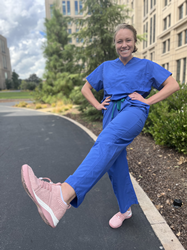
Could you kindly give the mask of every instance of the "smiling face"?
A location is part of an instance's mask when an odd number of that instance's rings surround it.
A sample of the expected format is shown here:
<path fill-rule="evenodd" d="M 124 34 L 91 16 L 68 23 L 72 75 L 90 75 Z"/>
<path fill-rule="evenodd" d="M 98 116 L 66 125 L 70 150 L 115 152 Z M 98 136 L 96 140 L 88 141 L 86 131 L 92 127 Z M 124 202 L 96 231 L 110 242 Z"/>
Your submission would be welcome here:
<path fill-rule="evenodd" d="M 135 40 L 134 35 L 132 31 L 128 29 L 120 29 L 116 34 L 115 39 L 115 43 L 116 51 L 119 56 L 120 60 L 125 64 L 130 60 L 131 60 L 133 56 L 132 57 L 132 53 L 134 50 L 135 44 Z"/>

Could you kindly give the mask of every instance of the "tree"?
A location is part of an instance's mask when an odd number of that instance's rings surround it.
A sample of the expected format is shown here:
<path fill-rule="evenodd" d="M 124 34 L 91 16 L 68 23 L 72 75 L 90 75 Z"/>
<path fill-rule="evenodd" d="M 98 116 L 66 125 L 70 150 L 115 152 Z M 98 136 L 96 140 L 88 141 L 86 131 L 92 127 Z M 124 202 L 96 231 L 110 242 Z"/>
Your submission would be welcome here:
<path fill-rule="evenodd" d="M 18 89 L 21 83 L 21 79 L 20 81 L 19 76 L 15 71 L 15 69 L 12 74 L 12 88 L 16 90 Z"/>
<path fill-rule="evenodd" d="M 5 81 L 6 89 L 11 89 L 12 87 L 12 80 L 10 79 L 6 79 Z"/>
<path fill-rule="evenodd" d="M 25 79 L 26 82 L 32 82 L 38 84 L 43 80 L 36 76 L 38 75 L 35 74 L 31 74 L 28 79 Z"/>
<path fill-rule="evenodd" d="M 76 49 L 75 45 L 68 44 L 69 39 L 69 35 L 67 31 L 68 27 L 68 23 L 72 20 L 70 17 L 63 16 L 58 9 L 56 3 L 53 7 L 53 14 L 51 20 L 45 19 L 46 37 L 46 41 L 43 45 L 43 53 L 46 60 L 45 72 L 43 78 L 45 79 L 45 83 L 42 86 L 42 90 L 38 88 L 38 91 L 42 92 L 40 96 L 43 101 L 47 98 L 49 100 L 48 96 L 52 96 L 57 95 L 61 92 L 66 96 L 67 96 L 70 90 L 70 86 L 64 83 L 64 79 L 67 78 L 71 81 L 72 77 L 71 76 L 68 78 L 67 74 L 69 75 L 77 73 L 80 71 L 80 67 L 76 60 L 75 53 Z M 73 78 L 79 78 L 79 75 L 74 75 Z M 37 92 L 37 99 L 39 96 Z M 71 90 L 74 88 L 71 86 Z"/>
<path fill-rule="evenodd" d="M 78 37 L 79 40 L 83 40 L 82 50 L 80 50 L 80 58 L 83 64 L 86 64 L 86 69 L 85 73 L 86 75 L 90 73 L 98 66 L 104 61 L 116 59 L 117 55 L 115 49 L 113 39 L 113 35 L 114 29 L 116 25 L 123 22 L 128 18 L 129 18 L 128 14 L 129 10 L 123 5 L 119 5 L 111 2 L 111 0 L 83 0 L 84 6 L 83 10 L 86 14 L 82 19 L 78 18 L 76 20 L 77 25 L 79 25 L 80 31 L 74 35 Z"/>
<path fill-rule="evenodd" d="M 79 32 L 73 35 L 84 42 L 83 43 L 82 47 L 77 50 L 79 53 L 79 58 L 83 66 L 85 66 L 84 76 L 89 74 L 104 61 L 116 59 L 117 56 L 113 40 L 114 29 L 117 24 L 125 22 L 126 19 L 129 18 L 128 14 L 129 10 L 123 5 L 119 5 L 114 3 L 110 0 L 83 0 L 84 7 L 82 11 L 86 14 L 82 19 L 78 18 L 75 21 L 79 28 Z M 99 112 L 89 105 L 83 96 L 79 101 L 80 106 L 80 110 L 93 119 L 102 118 L 102 116 L 97 114 Z M 94 91 L 95 96 L 100 102 L 103 97 L 103 91 L 98 92 Z M 72 94 L 76 100 L 76 94 L 78 90 L 76 87 L 75 93 Z"/>
<path fill-rule="evenodd" d="M 28 90 L 32 91 L 36 89 L 35 88 L 39 85 L 35 82 L 27 81 L 26 80 L 22 80 L 19 88 L 22 90 Z"/>

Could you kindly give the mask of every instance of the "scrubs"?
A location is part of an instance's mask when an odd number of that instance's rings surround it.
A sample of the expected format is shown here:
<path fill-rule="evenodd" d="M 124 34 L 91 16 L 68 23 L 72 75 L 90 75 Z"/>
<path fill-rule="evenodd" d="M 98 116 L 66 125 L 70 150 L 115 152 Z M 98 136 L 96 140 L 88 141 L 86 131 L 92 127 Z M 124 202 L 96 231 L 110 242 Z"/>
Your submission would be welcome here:
<path fill-rule="evenodd" d="M 94 145 L 86 157 L 74 173 L 74 174 L 68 177 L 65 182 L 72 186 L 76 193 L 76 197 L 70 204 L 77 208 L 82 202 L 86 194 L 107 171 L 111 181 L 118 203 L 120 212 L 125 213 L 132 204 L 137 204 L 138 202 L 129 174 L 126 148 L 142 130 L 149 112 L 149 105 L 146 104 L 137 100 L 132 100 L 128 95 L 134 92 L 137 92 L 145 98 L 150 92 L 152 87 L 161 90 L 161 85 L 171 74 L 171 73 L 152 61 L 151 61 L 134 57 L 125 65 L 118 59 L 104 62 L 87 77 L 87 81 L 98 91 L 104 88 L 104 100 L 107 96 L 111 96 L 111 101 L 106 110 L 103 110 L 103 130 L 98 137 Z"/>

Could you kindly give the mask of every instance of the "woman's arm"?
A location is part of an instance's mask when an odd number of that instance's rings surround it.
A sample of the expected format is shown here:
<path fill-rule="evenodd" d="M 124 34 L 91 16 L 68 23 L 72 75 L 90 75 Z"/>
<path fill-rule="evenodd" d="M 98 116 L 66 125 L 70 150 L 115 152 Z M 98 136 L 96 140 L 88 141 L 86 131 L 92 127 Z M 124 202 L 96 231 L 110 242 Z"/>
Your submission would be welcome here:
<path fill-rule="evenodd" d="M 180 89 L 179 85 L 176 81 L 172 76 L 169 76 L 164 82 L 162 85 L 163 85 L 163 88 L 158 92 L 154 95 L 147 99 L 144 99 L 139 93 L 135 92 L 129 95 L 129 97 L 133 100 L 138 100 L 143 102 L 149 105 L 151 105 L 161 101 L 165 99 Z"/>
<path fill-rule="evenodd" d="M 84 96 L 92 106 L 96 108 L 97 110 L 108 109 L 104 106 L 109 105 L 110 99 L 110 97 L 108 97 L 101 103 L 98 102 L 94 96 L 91 90 L 92 90 L 93 87 L 92 87 L 88 81 L 87 81 L 82 88 L 82 90 L 81 91 Z"/>

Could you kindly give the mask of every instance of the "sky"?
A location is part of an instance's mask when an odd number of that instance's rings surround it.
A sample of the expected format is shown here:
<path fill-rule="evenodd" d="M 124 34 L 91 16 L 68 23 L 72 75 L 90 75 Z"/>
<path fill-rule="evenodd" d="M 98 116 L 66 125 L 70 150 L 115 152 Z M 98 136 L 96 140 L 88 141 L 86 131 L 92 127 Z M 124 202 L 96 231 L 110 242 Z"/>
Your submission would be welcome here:
<path fill-rule="evenodd" d="M 44 38 L 43 32 L 45 32 L 44 24 L 45 18 L 45 0 L 5 0 L 1 1 L 0 8 L 0 34 L 5 37 L 6 37 L 8 46 L 10 53 L 12 72 L 14 69 L 21 79 L 27 79 L 31 74 L 35 74 L 39 77 L 42 78 L 44 72 L 45 64 L 45 59 L 43 56 L 42 45 L 45 41 L 45 36 Z"/>

